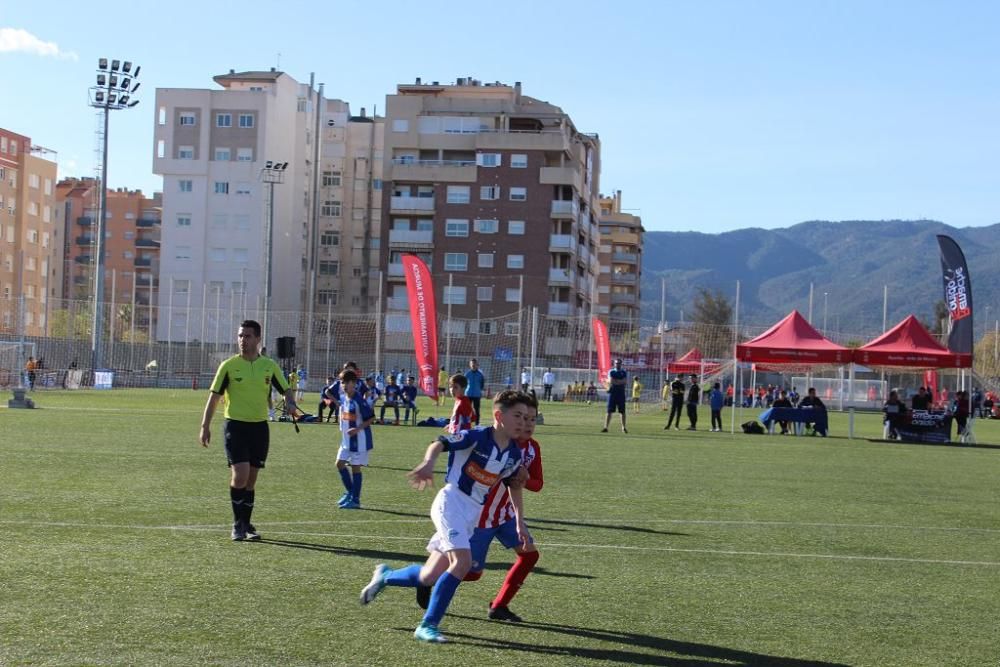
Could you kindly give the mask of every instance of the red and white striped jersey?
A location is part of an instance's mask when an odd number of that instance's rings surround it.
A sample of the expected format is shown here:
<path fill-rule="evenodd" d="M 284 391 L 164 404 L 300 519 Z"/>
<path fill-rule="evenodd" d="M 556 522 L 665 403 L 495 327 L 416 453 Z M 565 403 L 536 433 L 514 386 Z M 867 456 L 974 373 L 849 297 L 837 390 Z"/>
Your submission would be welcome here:
<path fill-rule="evenodd" d="M 478 528 L 493 528 L 513 519 L 515 515 L 508 488 L 506 484 L 499 484 L 490 490 L 484 501 L 483 508 L 477 524 Z M 539 443 L 533 439 L 525 441 L 518 441 L 518 446 L 521 450 L 523 464 L 528 470 L 529 478 L 525 485 L 526 489 L 535 492 L 540 491 L 543 485 L 543 471 Z"/>

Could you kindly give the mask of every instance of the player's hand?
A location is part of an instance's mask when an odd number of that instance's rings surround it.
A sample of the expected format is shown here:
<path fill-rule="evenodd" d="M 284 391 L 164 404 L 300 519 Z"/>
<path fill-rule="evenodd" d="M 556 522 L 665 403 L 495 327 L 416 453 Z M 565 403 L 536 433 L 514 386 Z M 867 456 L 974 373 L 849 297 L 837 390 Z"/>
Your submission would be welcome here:
<path fill-rule="evenodd" d="M 206 426 L 201 426 L 199 434 L 199 441 L 202 447 L 208 448 L 210 441 L 211 434 L 210 428 Z"/>
<path fill-rule="evenodd" d="M 533 538 L 523 522 L 517 522 L 517 535 L 519 543 L 525 546 L 529 545 L 533 543 Z"/>
<path fill-rule="evenodd" d="M 360 429 L 356 428 L 352 428 L 348 429 L 347 434 L 350 438 L 357 435 Z"/>
<path fill-rule="evenodd" d="M 527 468 L 520 466 L 515 474 L 509 478 L 508 486 L 514 488 L 523 488 L 530 477 Z"/>
<path fill-rule="evenodd" d="M 418 491 L 422 491 L 427 488 L 433 488 L 433 462 L 425 462 L 414 469 L 407 474 L 410 486 Z"/>

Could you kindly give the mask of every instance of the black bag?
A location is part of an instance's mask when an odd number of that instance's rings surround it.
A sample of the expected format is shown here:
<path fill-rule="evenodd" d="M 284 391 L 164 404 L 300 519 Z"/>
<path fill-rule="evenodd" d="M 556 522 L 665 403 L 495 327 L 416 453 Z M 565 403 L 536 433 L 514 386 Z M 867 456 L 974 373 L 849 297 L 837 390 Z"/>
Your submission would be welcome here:
<path fill-rule="evenodd" d="M 755 421 L 749 421 L 742 424 L 741 427 L 745 434 L 764 434 L 765 432 L 764 428 L 759 422 Z"/>

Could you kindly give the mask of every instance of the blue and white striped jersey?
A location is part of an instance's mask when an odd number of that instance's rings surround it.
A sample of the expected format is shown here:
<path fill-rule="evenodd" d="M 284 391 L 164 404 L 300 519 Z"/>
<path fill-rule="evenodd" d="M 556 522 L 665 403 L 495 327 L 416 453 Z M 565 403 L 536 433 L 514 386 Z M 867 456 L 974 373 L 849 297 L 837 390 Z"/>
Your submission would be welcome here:
<path fill-rule="evenodd" d="M 353 452 L 373 449 L 373 442 L 370 426 L 365 427 L 355 435 L 348 436 L 348 430 L 358 427 L 368 420 L 374 418 L 374 412 L 363 396 L 356 392 L 352 398 L 342 391 L 339 398 L 340 404 L 340 426 L 342 433 L 342 445 Z"/>
<path fill-rule="evenodd" d="M 512 439 L 506 448 L 501 450 L 494 438 L 494 427 L 484 426 L 450 435 L 439 436 L 449 454 L 445 485 L 454 487 L 478 505 L 482 505 L 489 491 L 503 480 L 516 473 L 521 463 L 521 450 Z"/>

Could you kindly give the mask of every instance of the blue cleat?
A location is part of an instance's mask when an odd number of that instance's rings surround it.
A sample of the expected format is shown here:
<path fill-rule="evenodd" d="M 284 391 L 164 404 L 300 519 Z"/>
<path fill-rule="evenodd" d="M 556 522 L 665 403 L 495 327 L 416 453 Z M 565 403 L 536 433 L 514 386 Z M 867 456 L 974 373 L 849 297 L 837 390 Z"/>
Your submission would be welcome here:
<path fill-rule="evenodd" d="M 354 510 L 361 509 L 360 503 L 352 498 L 347 502 L 338 506 L 341 509 L 350 510 Z"/>
<path fill-rule="evenodd" d="M 364 587 L 360 596 L 360 604 L 365 605 L 370 604 L 386 586 L 385 578 L 392 571 L 386 564 L 380 564 L 376 566 L 369 584 Z"/>
<path fill-rule="evenodd" d="M 415 630 L 414 637 L 421 641 L 431 643 L 447 643 L 447 639 L 442 635 L 437 627 L 425 622 L 421 622 Z"/>
<path fill-rule="evenodd" d="M 341 496 L 338 501 L 338 506 L 342 506 L 347 503 L 351 501 L 352 497 L 350 492 L 348 491 Z"/>

